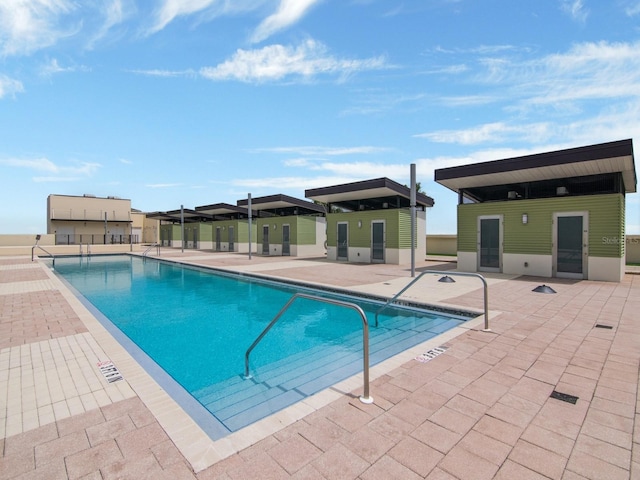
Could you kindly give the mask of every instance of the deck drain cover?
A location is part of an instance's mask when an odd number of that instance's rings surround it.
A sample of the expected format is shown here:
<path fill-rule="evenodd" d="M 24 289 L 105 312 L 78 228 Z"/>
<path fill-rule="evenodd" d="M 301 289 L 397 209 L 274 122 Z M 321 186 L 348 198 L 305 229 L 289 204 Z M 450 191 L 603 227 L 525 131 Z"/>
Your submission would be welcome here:
<path fill-rule="evenodd" d="M 107 359 L 107 361 L 98 362 L 97 366 L 102 374 L 104 376 L 108 383 L 112 383 L 121 380 L 123 380 L 123 376 L 111 361 Z"/>
<path fill-rule="evenodd" d="M 579 397 L 559 392 L 554 390 L 551 394 L 550 397 L 551 398 L 557 399 L 568 403 L 575 404 L 576 404 L 577 401 Z"/>
<path fill-rule="evenodd" d="M 614 328 L 613 327 L 609 325 L 597 324 L 596 323 L 595 328 L 610 329 Z"/>
<path fill-rule="evenodd" d="M 429 361 L 444 352 L 449 348 L 445 346 L 439 346 L 441 347 L 436 347 L 416 357 L 415 360 L 416 360 L 422 363 L 425 363 Z"/>

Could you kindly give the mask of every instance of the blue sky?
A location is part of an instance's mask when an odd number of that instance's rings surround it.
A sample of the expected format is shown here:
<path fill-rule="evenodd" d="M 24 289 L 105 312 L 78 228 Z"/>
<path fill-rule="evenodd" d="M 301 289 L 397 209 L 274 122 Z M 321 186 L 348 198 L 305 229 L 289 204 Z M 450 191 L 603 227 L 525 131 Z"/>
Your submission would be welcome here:
<path fill-rule="evenodd" d="M 638 149 L 640 110 L 640 0 L 177 0 L 1 0 L 0 11 L 0 233 L 38 233 L 46 230 L 46 199 L 49 194 L 116 196 L 132 199 L 132 207 L 145 211 L 170 210 L 252 197 L 281 193 L 303 198 L 305 189 L 385 176 L 408 185 L 411 162 L 417 164 L 417 179 L 436 204 L 428 213 L 429 233 L 456 233 L 456 195 L 433 182 L 433 169 L 630 138 Z M 635 193 L 627 196 L 627 233 L 640 234 L 640 200 Z"/>

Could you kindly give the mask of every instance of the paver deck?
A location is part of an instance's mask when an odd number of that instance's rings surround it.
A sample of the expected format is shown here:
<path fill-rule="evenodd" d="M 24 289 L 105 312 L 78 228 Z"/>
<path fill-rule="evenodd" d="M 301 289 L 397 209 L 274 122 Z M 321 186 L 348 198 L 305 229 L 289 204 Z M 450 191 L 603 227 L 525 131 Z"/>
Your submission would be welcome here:
<path fill-rule="evenodd" d="M 212 442 L 113 338 L 45 265 L 25 257 L 0 257 L 0 479 L 282 479 L 494 479 L 640 479 L 640 399 L 638 391 L 640 368 L 640 275 L 627 275 L 621 283 L 563 280 L 488 274 L 491 332 L 482 331 L 481 319 L 373 368 L 371 390 L 375 403 L 367 406 L 358 400 L 361 378 L 351 379 L 223 440 Z M 270 258 L 165 249 L 162 258 L 391 296 L 408 283 L 411 274 L 405 266 L 336 264 L 320 259 Z M 417 301 L 483 311 L 483 292 L 477 279 L 458 277 L 455 284 L 438 283 L 436 276 L 427 276 L 406 295 Z M 109 384 L 97 369 L 97 362 L 113 360 L 125 379 Z M 417 270 L 452 270 L 456 264 L 436 259 L 417 263 Z M 415 360 L 419 353 L 442 343 L 449 349 L 426 363 Z M 553 295 L 537 294 L 531 290 L 544 282 L 558 292 Z"/>

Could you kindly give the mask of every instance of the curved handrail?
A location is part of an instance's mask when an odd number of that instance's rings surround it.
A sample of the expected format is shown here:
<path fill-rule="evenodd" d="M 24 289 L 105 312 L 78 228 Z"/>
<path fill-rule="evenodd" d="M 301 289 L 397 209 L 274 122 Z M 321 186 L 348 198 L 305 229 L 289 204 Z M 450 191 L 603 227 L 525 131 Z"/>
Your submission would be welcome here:
<path fill-rule="evenodd" d="M 420 278 L 426 274 L 439 274 L 459 276 L 477 277 L 483 282 L 484 288 L 484 331 L 490 331 L 489 325 L 488 304 L 488 285 L 486 279 L 481 275 L 476 273 L 466 272 L 436 271 L 437 270 L 426 270 L 421 272 L 419 276 L 414 279 L 389 300 L 380 308 L 376 311 L 375 318 L 375 326 L 378 327 L 378 316 L 380 312 L 386 308 L 398 298 L 403 293 L 417 282 Z"/>
<path fill-rule="evenodd" d="M 143 252 L 142 256 L 144 257 L 147 256 L 148 252 L 155 247 L 157 248 L 157 256 L 160 256 L 160 245 L 159 243 L 155 243 L 151 245 Z"/>
<path fill-rule="evenodd" d="M 304 298 L 349 308 L 356 310 L 361 315 L 363 326 L 363 365 L 364 387 L 363 395 L 360 398 L 360 402 L 368 404 L 373 403 L 373 399 L 369 393 L 369 347 L 368 322 L 365 314 L 361 307 L 353 303 L 337 300 L 301 293 L 295 293 L 255 340 L 247 350 L 245 354 L 245 370 L 244 377 L 247 379 L 251 378 L 249 370 L 249 357 L 251 352 L 291 305 L 297 298 Z"/>
<path fill-rule="evenodd" d="M 32 248 L 32 260 L 33 262 L 35 257 L 34 252 L 36 248 L 38 248 L 48 254 L 53 260 L 53 266 L 55 269 L 55 256 L 39 245 L 34 245 Z"/>

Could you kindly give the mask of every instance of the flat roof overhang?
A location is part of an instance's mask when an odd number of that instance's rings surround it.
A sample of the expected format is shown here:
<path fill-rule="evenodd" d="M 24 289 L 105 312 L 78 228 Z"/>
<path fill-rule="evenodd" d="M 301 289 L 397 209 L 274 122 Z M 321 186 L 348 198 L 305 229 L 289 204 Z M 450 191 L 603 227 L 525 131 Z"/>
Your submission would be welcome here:
<path fill-rule="evenodd" d="M 196 212 L 198 212 L 209 215 L 214 218 L 226 217 L 228 218 L 242 216 L 248 216 L 249 213 L 247 208 L 242 207 L 226 203 L 218 203 L 214 204 L 194 207 Z"/>
<path fill-rule="evenodd" d="M 165 212 L 156 212 L 147 214 L 146 217 L 165 221 L 180 222 L 183 218 L 185 223 L 191 223 L 205 221 L 211 221 L 213 217 L 205 213 L 201 213 L 191 209 L 179 209 Z"/>
<path fill-rule="evenodd" d="M 410 202 L 411 191 L 409 187 L 400 184 L 386 177 L 326 187 L 305 190 L 305 197 L 327 204 L 341 205 L 352 205 L 354 202 L 370 200 L 377 200 L 392 197 L 401 197 Z M 421 193 L 416 193 L 416 205 L 424 207 L 431 207 L 435 204 L 433 198 Z"/>
<path fill-rule="evenodd" d="M 435 170 L 435 181 L 457 193 L 464 189 L 523 183 L 613 173 L 621 173 L 626 193 L 636 193 L 637 179 L 635 169 L 632 139 L 618 141 L 525 156 L 440 169 Z"/>
<path fill-rule="evenodd" d="M 297 210 L 297 215 L 314 214 L 324 214 L 325 210 L 323 206 L 304 200 L 299 199 L 282 194 L 277 194 L 268 196 L 252 198 L 251 203 L 252 210 L 259 211 L 272 211 L 284 209 L 290 209 Z M 242 199 L 237 202 L 237 206 L 248 206 L 248 199 Z"/>

